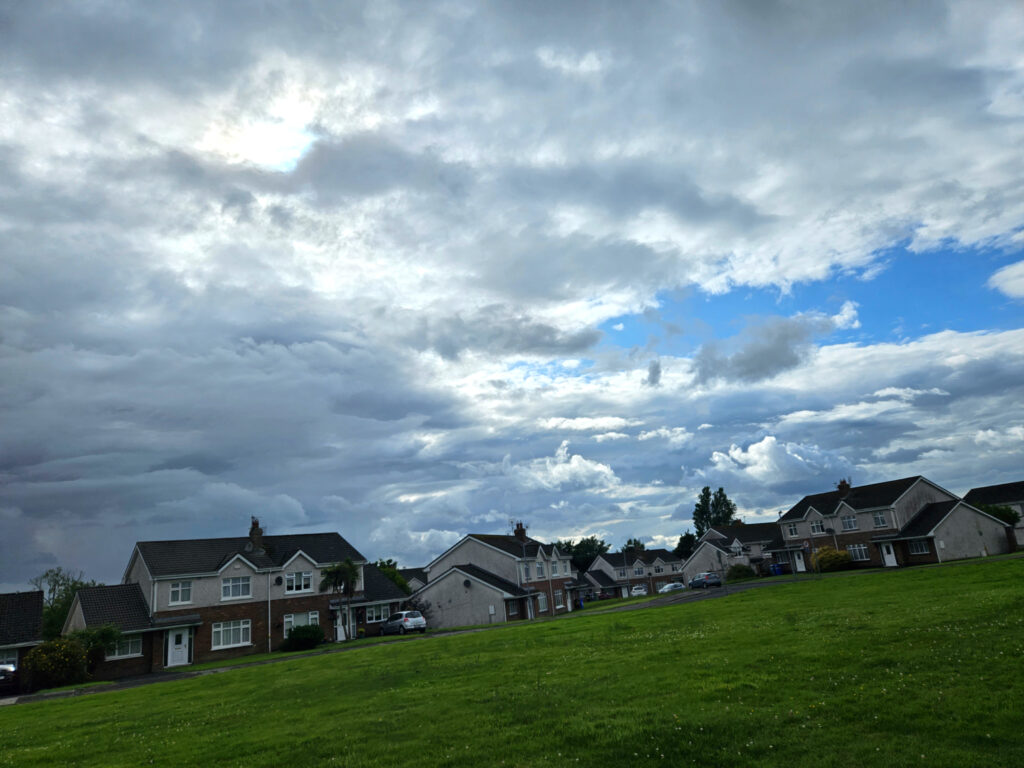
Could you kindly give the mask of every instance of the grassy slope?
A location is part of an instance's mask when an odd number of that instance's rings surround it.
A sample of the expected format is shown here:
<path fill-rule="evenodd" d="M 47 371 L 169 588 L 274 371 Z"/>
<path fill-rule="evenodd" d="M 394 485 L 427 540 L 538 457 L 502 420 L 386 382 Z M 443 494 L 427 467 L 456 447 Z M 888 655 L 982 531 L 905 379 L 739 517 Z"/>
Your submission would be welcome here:
<path fill-rule="evenodd" d="M 750 591 L 721 599 L 618 614 L 588 615 L 461 636 L 432 638 L 286 662 L 131 690 L 0 709 L 0 765 L 285 765 L 295 762 L 351 766 L 618 765 L 639 759 L 708 766 L 1023 765 L 1024 751 L 1017 720 L 1024 707 L 1020 678 L 1024 639 L 1024 560 L 1015 560 L 834 578 Z"/>

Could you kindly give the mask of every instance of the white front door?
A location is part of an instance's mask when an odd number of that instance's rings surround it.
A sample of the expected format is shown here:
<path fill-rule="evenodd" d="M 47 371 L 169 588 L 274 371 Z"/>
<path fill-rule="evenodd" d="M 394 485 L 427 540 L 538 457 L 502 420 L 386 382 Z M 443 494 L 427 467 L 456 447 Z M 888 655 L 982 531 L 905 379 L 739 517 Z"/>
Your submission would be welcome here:
<path fill-rule="evenodd" d="M 335 634 L 337 643 L 347 640 L 347 635 L 345 626 L 347 615 L 347 609 L 341 609 L 338 612 L 335 622 Z"/>
<path fill-rule="evenodd" d="M 168 631 L 168 655 L 167 666 L 170 667 L 189 664 L 189 636 L 190 634 L 188 629 L 176 629 Z"/>
<path fill-rule="evenodd" d="M 897 566 L 897 562 L 892 544 L 888 542 L 881 544 L 884 564 L 887 567 L 893 567 Z"/>
<path fill-rule="evenodd" d="M 805 572 L 806 570 L 803 553 L 802 551 L 794 551 L 794 560 L 795 568 L 796 572 Z"/>

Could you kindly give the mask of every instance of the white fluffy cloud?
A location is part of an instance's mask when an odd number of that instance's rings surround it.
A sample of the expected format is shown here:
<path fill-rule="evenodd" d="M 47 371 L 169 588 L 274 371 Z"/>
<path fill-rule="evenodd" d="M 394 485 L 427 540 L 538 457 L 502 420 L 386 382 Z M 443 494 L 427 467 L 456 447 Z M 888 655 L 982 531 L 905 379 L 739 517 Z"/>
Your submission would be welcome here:
<path fill-rule="evenodd" d="M 1024 298 L 1024 261 L 1020 261 L 1002 268 L 992 275 L 988 282 L 989 286 L 1012 298 Z"/>

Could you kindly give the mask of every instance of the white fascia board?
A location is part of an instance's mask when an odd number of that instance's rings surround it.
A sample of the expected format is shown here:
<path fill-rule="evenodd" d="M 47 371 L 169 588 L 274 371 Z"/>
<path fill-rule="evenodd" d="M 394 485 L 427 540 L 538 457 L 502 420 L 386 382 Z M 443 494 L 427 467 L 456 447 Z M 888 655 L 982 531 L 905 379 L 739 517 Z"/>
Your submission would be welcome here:
<path fill-rule="evenodd" d="M 226 568 L 237 560 L 240 560 L 248 565 L 255 573 L 263 573 L 278 570 L 277 568 L 271 568 L 261 569 L 247 559 L 242 554 L 237 553 L 215 572 L 218 574 L 222 573 Z"/>

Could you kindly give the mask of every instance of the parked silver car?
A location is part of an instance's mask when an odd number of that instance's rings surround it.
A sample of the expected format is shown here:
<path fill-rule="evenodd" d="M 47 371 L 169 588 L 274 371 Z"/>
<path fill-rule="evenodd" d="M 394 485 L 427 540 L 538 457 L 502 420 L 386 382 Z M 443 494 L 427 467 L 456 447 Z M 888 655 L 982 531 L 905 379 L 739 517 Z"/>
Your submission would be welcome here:
<path fill-rule="evenodd" d="M 411 610 L 397 612 L 393 614 L 382 624 L 381 631 L 382 635 L 395 634 L 405 634 L 409 632 L 417 631 L 421 633 L 425 633 L 427 628 L 427 623 L 420 611 Z"/>

